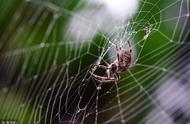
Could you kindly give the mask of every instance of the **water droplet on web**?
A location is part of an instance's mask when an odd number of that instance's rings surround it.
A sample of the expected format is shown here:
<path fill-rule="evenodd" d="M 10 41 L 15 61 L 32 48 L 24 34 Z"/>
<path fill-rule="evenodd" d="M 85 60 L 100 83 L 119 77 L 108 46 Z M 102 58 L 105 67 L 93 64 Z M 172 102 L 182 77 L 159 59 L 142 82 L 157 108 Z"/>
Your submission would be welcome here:
<path fill-rule="evenodd" d="M 88 112 L 85 117 L 88 117 L 90 114 Z"/>
<path fill-rule="evenodd" d="M 38 75 L 36 75 L 35 74 L 34 79 L 37 79 Z"/>
<path fill-rule="evenodd" d="M 76 112 L 79 113 L 81 112 L 81 109 L 80 109 Z"/>
<path fill-rule="evenodd" d="M 108 94 L 111 94 L 111 92 L 109 91 L 105 92 Z"/>
<path fill-rule="evenodd" d="M 166 70 L 166 68 L 161 68 L 163 69 L 161 70 L 165 72 Z"/>
<path fill-rule="evenodd" d="M 136 31 L 132 31 L 132 34 L 136 34 L 137 32 Z"/>
<path fill-rule="evenodd" d="M 102 89 L 99 85 L 97 88 L 97 90 L 101 90 Z"/>
<path fill-rule="evenodd" d="M 125 124 L 125 120 L 123 119 L 121 120 L 122 124 Z"/>
<path fill-rule="evenodd" d="M 45 43 L 40 43 L 40 45 L 38 45 L 42 48 L 45 47 Z"/>
<path fill-rule="evenodd" d="M 3 93 L 7 93 L 8 89 L 9 88 L 5 87 L 2 89 Z"/>
<path fill-rule="evenodd" d="M 142 49 L 143 47 L 144 46 L 139 44 L 139 45 Z"/>

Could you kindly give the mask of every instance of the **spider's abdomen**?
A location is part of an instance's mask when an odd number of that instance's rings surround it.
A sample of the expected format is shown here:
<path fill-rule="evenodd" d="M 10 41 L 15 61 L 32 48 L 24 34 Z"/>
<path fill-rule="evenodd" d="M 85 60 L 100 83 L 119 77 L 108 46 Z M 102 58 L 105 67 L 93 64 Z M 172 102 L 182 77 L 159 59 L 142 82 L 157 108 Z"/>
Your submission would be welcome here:
<path fill-rule="evenodd" d="M 118 70 L 123 71 L 128 70 L 126 69 L 130 66 L 131 60 L 131 53 L 126 50 L 122 50 L 118 52 Z"/>

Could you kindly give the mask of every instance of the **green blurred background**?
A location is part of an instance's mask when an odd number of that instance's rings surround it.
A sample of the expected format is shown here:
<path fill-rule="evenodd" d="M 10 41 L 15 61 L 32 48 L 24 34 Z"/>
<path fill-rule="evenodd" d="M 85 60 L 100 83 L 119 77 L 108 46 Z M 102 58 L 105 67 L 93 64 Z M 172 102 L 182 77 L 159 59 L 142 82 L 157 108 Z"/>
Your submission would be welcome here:
<path fill-rule="evenodd" d="M 74 123 L 82 123 L 81 121 L 85 116 L 84 123 L 93 123 L 96 115 L 95 108 L 98 103 L 99 111 L 104 108 L 109 108 L 118 104 L 116 96 L 117 89 L 114 84 L 102 84 L 102 91 L 96 91 L 96 88 L 99 83 L 92 80 L 88 72 L 91 66 L 98 58 L 103 51 L 105 46 L 108 42 L 110 33 L 100 31 L 89 41 L 83 42 L 79 41 L 69 41 L 66 34 L 68 25 L 74 13 L 81 10 L 86 4 L 86 0 L 51 0 L 47 1 L 43 0 L 33 0 L 29 1 L 17 0 L 1 0 L 0 3 L 0 77 L 0 121 L 12 120 L 18 123 L 61 123 L 59 119 L 69 121 L 74 115 L 78 117 Z M 159 84 L 157 83 L 163 76 L 168 74 L 167 70 L 175 70 L 174 64 L 180 52 L 180 45 L 175 44 L 180 40 L 186 40 L 181 38 L 184 31 L 173 17 L 179 14 L 181 6 L 181 2 L 176 0 L 144 0 L 140 1 L 139 10 L 130 21 L 133 27 L 134 34 L 133 41 L 135 45 L 133 47 L 136 52 L 137 64 L 129 70 L 135 77 L 135 78 L 128 72 L 121 74 L 122 80 L 118 83 L 119 89 L 121 102 L 142 92 L 143 96 L 137 100 L 136 104 L 132 104 L 126 111 L 131 109 L 146 100 L 142 106 L 151 103 L 145 110 L 128 120 L 126 123 L 135 124 L 145 117 L 151 108 L 155 106 L 154 102 L 145 91 L 152 94 Z M 100 113 L 98 117 L 98 123 L 101 123 L 108 119 L 118 112 L 118 108 L 109 111 Z M 79 101 L 82 108 L 86 106 L 86 113 L 77 115 L 77 108 Z M 151 27 L 151 32 L 147 39 L 143 39 L 146 34 L 145 27 Z M 125 109 L 135 98 L 122 105 Z M 108 53 L 103 58 L 110 62 Z M 144 66 L 140 65 L 152 65 L 153 68 Z M 149 91 L 147 88 L 157 85 Z M 97 104 L 96 102 L 97 95 L 100 98 Z M 171 5 L 171 10 L 167 10 L 167 7 Z M 118 120 L 112 123 L 120 123 L 120 120 Z M 73 114 L 71 118 L 67 113 Z M 107 105 L 108 101 L 111 101 L 111 104 Z M 109 94 L 105 93 L 108 91 L 112 92 Z M 156 70 L 155 67 L 161 67 Z M 61 104 L 62 109 L 59 108 Z M 134 112 L 129 114 L 136 114 Z M 164 21 L 168 19 L 172 20 Z"/>

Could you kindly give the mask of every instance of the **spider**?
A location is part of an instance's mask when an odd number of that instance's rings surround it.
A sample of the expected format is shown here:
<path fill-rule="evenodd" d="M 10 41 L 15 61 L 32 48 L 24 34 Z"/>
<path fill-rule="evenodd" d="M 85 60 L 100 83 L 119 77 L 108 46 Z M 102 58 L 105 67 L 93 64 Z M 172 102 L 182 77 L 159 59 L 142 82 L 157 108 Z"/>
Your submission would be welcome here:
<path fill-rule="evenodd" d="M 128 40 L 129 49 L 122 49 L 120 46 L 119 50 L 117 46 L 116 47 L 117 51 L 116 55 L 117 53 L 117 58 L 114 62 L 110 64 L 104 60 L 102 61 L 106 64 L 104 66 L 103 64 L 95 65 L 98 67 L 106 70 L 106 76 L 101 76 L 94 74 L 91 72 L 90 73 L 94 79 L 98 81 L 98 82 L 105 83 L 109 83 L 117 81 L 120 79 L 120 75 L 119 74 L 125 71 L 130 68 L 131 64 L 131 56 L 132 50 L 130 42 Z"/>

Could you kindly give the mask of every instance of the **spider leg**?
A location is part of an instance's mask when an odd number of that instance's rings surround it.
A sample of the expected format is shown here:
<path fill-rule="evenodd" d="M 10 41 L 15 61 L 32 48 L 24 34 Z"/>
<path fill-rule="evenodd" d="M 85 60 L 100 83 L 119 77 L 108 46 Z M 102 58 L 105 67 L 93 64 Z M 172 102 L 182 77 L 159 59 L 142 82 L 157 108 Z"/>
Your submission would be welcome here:
<path fill-rule="evenodd" d="M 109 66 L 109 63 L 102 59 L 102 60 L 105 64 L 104 66 L 102 62 L 102 64 L 94 65 L 96 66 L 103 69 L 107 69 L 107 66 Z"/>
<path fill-rule="evenodd" d="M 121 50 L 121 47 L 118 48 L 117 44 L 116 46 L 115 44 L 117 52 L 119 50 Z"/>
<path fill-rule="evenodd" d="M 109 63 L 103 59 L 102 60 L 106 65 L 107 67 L 109 64 Z"/>
<path fill-rule="evenodd" d="M 102 83 L 109 83 L 117 81 L 117 79 L 115 78 L 110 78 L 102 76 L 97 75 L 92 73 L 91 71 L 90 73 L 95 80 Z"/>
<path fill-rule="evenodd" d="M 119 53 L 117 53 L 117 59 L 119 62 Z"/>
<path fill-rule="evenodd" d="M 106 79 L 102 79 L 102 80 L 94 78 L 95 80 L 101 83 L 112 83 L 118 80 L 114 79 L 116 78 Z"/>
<path fill-rule="evenodd" d="M 107 78 L 110 79 L 111 73 L 109 69 L 107 71 L 106 69 Z"/>
<path fill-rule="evenodd" d="M 108 78 L 104 76 L 100 76 L 92 73 L 91 71 L 90 74 L 91 74 L 93 78 L 101 80 L 108 79 Z"/>
<path fill-rule="evenodd" d="M 120 79 L 120 75 L 116 72 L 114 75 L 114 76 L 118 81 Z"/>
<path fill-rule="evenodd" d="M 103 69 L 107 69 L 107 66 L 102 65 L 98 65 L 96 66 Z"/>
<path fill-rule="evenodd" d="M 132 50 L 131 45 L 129 41 L 130 40 L 127 41 L 129 46 L 130 52 L 131 54 Z"/>

